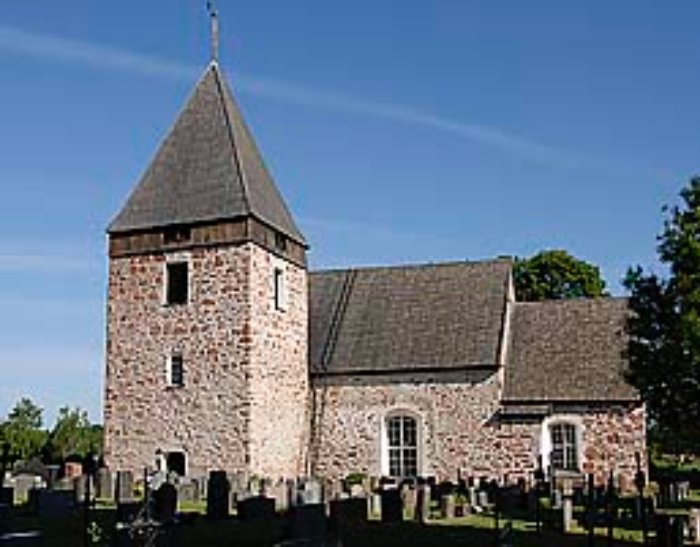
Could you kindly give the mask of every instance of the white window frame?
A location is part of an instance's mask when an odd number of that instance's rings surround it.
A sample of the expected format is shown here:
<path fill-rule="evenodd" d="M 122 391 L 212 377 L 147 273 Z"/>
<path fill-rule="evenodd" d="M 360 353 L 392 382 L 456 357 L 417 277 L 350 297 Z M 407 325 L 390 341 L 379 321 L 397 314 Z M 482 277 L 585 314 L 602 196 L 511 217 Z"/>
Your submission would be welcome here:
<path fill-rule="evenodd" d="M 563 469 L 563 471 L 572 471 L 580 472 L 583 465 L 583 421 L 580 416 L 572 415 L 555 415 L 547 418 L 542 422 L 540 440 L 540 453 L 543 469 L 555 471 L 552 467 L 552 454 L 553 448 L 552 431 L 552 427 L 557 425 L 570 426 L 574 428 L 574 434 L 576 465 L 575 469 Z"/>
<path fill-rule="evenodd" d="M 167 387 L 172 388 L 181 388 L 185 386 L 185 380 L 184 382 L 185 374 L 184 366 L 185 362 L 183 354 L 181 351 L 174 351 L 166 356 L 166 383 Z M 180 385 L 173 382 L 173 357 L 179 357 L 182 362 L 182 375 L 183 381 Z"/>
<path fill-rule="evenodd" d="M 175 253 L 167 256 L 162 268 L 162 289 L 161 302 L 164 307 L 168 307 L 187 306 L 192 302 L 193 296 L 192 290 L 193 286 L 192 280 L 193 276 L 192 267 L 192 261 L 189 253 Z M 186 262 L 187 266 L 187 298 L 185 304 L 170 304 L 168 301 L 168 286 L 169 280 L 168 265 Z"/>
<path fill-rule="evenodd" d="M 273 286 L 273 306 L 276 311 L 286 311 L 288 307 L 288 295 L 287 276 L 286 271 L 283 265 L 278 263 L 273 266 L 272 282 Z"/>
<path fill-rule="evenodd" d="M 381 440 L 380 445 L 380 462 L 381 474 L 384 476 L 390 476 L 390 450 L 397 447 L 390 444 L 389 435 L 389 421 L 398 418 L 409 418 L 414 421 L 416 430 L 415 432 L 416 442 L 415 446 L 416 452 L 416 475 L 420 477 L 423 473 L 423 421 L 418 413 L 405 409 L 394 409 L 383 416 L 381 420 L 380 437 Z"/>

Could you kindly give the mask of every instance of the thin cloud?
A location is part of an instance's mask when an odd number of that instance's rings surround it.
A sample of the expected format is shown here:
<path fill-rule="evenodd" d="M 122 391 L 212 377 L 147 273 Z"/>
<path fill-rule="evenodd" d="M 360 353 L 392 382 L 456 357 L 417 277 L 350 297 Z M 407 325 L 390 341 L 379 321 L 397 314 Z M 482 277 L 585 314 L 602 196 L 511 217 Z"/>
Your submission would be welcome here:
<path fill-rule="evenodd" d="M 315 89 L 287 82 L 238 75 L 237 82 L 242 91 L 258 96 L 314 108 L 322 108 L 330 111 L 363 115 L 408 125 L 428 128 L 502 150 L 536 163 L 562 167 L 580 167 L 582 163 L 576 156 L 568 152 L 532 141 L 493 127 L 456 121 L 425 112 L 409 106 L 363 100 L 324 90 Z M 147 76 L 164 77 L 182 81 L 192 81 L 198 72 L 197 68 L 186 64 L 169 61 L 91 43 L 37 33 L 16 28 L 0 25 L 0 50 L 19 55 L 65 62 L 79 63 L 97 69 L 116 69 Z"/>

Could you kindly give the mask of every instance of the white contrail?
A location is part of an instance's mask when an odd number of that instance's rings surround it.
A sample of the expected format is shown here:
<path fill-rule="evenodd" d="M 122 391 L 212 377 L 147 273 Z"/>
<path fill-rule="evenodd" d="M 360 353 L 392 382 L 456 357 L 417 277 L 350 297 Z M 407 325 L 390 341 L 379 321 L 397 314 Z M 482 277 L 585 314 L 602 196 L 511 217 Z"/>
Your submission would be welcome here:
<path fill-rule="evenodd" d="M 429 128 L 454 135 L 467 140 L 500 149 L 534 162 L 563 167 L 578 167 L 581 162 L 570 153 L 517 136 L 493 127 L 451 120 L 404 105 L 368 101 L 325 90 L 315 89 L 288 82 L 237 75 L 236 82 L 238 88 L 253 95 L 305 106 L 339 112 L 365 115 L 404 124 Z M 116 69 L 147 76 L 166 77 L 181 81 L 191 81 L 197 77 L 198 69 L 191 65 L 163 60 L 110 47 L 0 25 L 0 51 L 31 57 L 84 64 L 96 69 Z"/>

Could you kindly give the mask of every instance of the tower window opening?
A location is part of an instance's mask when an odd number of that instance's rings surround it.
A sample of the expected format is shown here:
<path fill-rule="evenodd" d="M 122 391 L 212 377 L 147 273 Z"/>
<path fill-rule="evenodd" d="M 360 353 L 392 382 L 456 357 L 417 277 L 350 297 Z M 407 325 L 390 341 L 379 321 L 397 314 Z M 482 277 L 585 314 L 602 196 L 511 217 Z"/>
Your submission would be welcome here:
<path fill-rule="evenodd" d="M 188 262 L 173 262 L 167 264 L 166 297 L 166 303 L 169 305 L 182 305 L 188 303 L 189 289 Z"/>

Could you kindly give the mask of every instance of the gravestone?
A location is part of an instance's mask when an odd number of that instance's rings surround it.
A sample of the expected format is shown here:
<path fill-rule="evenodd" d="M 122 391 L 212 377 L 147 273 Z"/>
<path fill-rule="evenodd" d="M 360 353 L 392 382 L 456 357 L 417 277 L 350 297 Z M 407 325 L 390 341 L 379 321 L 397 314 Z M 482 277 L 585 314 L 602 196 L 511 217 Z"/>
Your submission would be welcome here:
<path fill-rule="evenodd" d="M 325 504 L 321 503 L 315 503 L 297 506 L 291 509 L 287 518 L 287 536 L 292 540 L 322 541 L 326 535 L 326 519 Z"/>
<path fill-rule="evenodd" d="M 411 519 L 415 519 L 417 500 L 417 491 L 412 487 L 407 485 L 403 485 L 400 490 L 401 494 L 403 516 L 406 517 L 407 516 Z"/>
<path fill-rule="evenodd" d="M 252 496 L 238 503 L 237 508 L 238 516 L 241 521 L 258 521 L 271 520 L 275 515 L 275 503 L 274 499 L 263 496 Z"/>
<path fill-rule="evenodd" d="M 568 532 L 572 530 L 573 524 L 573 496 L 567 496 L 563 498 L 562 511 L 562 520 L 563 532 Z"/>
<path fill-rule="evenodd" d="M 128 501 L 122 501 L 117 504 L 116 517 L 117 522 L 122 523 L 128 523 L 133 521 L 138 515 L 142 508 L 143 504 L 140 502 L 133 500 Z"/>
<path fill-rule="evenodd" d="M 395 522 L 399 522 L 403 520 L 401 495 L 399 490 L 395 488 L 388 488 L 381 491 L 381 519 L 383 523 Z"/>
<path fill-rule="evenodd" d="M 689 520 L 688 524 L 690 539 L 695 544 L 700 544 L 700 509 L 694 508 L 690 509 L 689 516 Z"/>
<path fill-rule="evenodd" d="M 134 485 L 133 472 L 126 470 L 128 471 L 117 471 L 116 475 L 115 498 L 116 504 L 131 502 L 134 498 Z"/>
<path fill-rule="evenodd" d="M 24 474 L 20 474 L 14 477 L 14 503 L 17 504 L 28 502 L 30 490 L 36 486 L 38 477 L 34 475 Z"/>
<path fill-rule="evenodd" d="M 96 498 L 106 500 L 114 500 L 114 485 L 111 471 L 107 468 L 101 468 L 97 470 L 95 478 L 95 488 Z"/>
<path fill-rule="evenodd" d="M 558 510 L 562 508 L 563 501 L 563 497 L 561 491 L 557 490 L 552 491 L 551 501 L 551 505 L 553 509 Z"/>
<path fill-rule="evenodd" d="M 351 527 L 366 522 L 368 515 L 368 502 L 367 498 L 349 498 L 341 499 L 331 500 L 329 504 L 330 510 L 330 518 L 332 523 L 336 530 L 341 530 L 348 526 Z"/>
<path fill-rule="evenodd" d="M 430 519 L 430 510 L 431 504 L 430 487 L 426 484 L 419 484 L 417 491 L 416 506 L 415 517 L 418 522 L 423 523 Z"/>
<path fill-rule="evenodd" d="M 204 476 L 199 476 L 194 479 L 197 483 L 197 488 L 198 492 L 199 500 L 207 500 L 207 495 L 208 477 Z"/>
<path fill-rule="evenodd" d="M 381 494 L 375 492 L 369 496 L 369 511 L 371 515 L 376 516 L 381 516 Z"/>
<path fill-rule="evenodd" d="M 60 470 L 60 465 L 48 465 L 44 467 L 46 472 L 45 478 L 46 477 L 47 488 L 53 489 L 56 482 L 59 478 Z"/>
<path fill-rule="evenodd" d="M 442 518 L 447 519 L 453 519 L 455 516 L 455 494 L 444 494 L 441 499 L 441 514 Z"/>
<path fill-rule="evenodd" d="M 475 507 L 478 506 L 477 493 L 477 489 L 473 485 L 467 487 L 467 494 L 469 503 L 471 507 Z"/>
<path fill-rule="evenodd" d="M 89 479 L 87 475 L 81 475 L 72 479 L 73 483 L 73 490 L 76 502 L 84 504 L 87 490 L 87 482 Z"/>
<path fill-rule="evenodd" d="M 269 495 L 274 499 L 276 511 L 286 511 L 288 508 L 288 497 L 287 486 L 285 482 L 280 480 L 271 486 L 269 491 Z"/>
<path fill-rule="evenodd" d="M 683 521 L 682 517 L 665 514 L 655 514 L 656 530 L 656 547 L 683 547 Z"/>
<path fill-rule="evenodd" d="M 477 505 L 481 508 L 483 509 L 489 506 L 490 506 L 488 494 L 488 492 L 484 490 L 479 490 L 477 493 Z"/>
<path fill-rule="evenodd" d="M 43 518 L 63 518 L 71 515 L 75 507 L 75 499 L 74 492 L 67 490 L 49 490 L 44 489 L 40 490 L 36 490 L 35 504 L 37 515 Z"/>
<path fill-rule="evenodd" d="M 0 487 L 0 504 L 6 505 L 11 508 L 14 504 L 14 488 L 10 487 Z"/>
<path fill-rule="evenodd" d="M 316 504 L 323 503 L 323 495 L 321 482 L 313 478 L 309 478 L 302 483 L 302 487 L 299 493 L 302 504 Z"/>
<path fill-rule="evenodd" d="M 187 481 L 182 481 L 177 484 L 177 497 L 180 502 L 189 503 L 194 503 L 198 502 L 200 498 L 199 493 L 198 482 L 195 480 L 191 480 Z"/>
<path fill-rule="evenodd" d="M 172 483 L 165 482 L 156 490 L 152 494 L 152 506 L 153 510 L 152 514 L 154 519 L 162 523 L 171 522 L 174 518 L 177 510 L 178 498 L 178 493 L 176 488 Z"/>
<path fill-rule="evenodd" d="M 229 513 L 230 497 L 230 484 L 225 471 L 210 471 L 207 489 L 207 508 L 206 513 L 209 518 L 214 519 L 222 519 L 228 517 Z"/>

